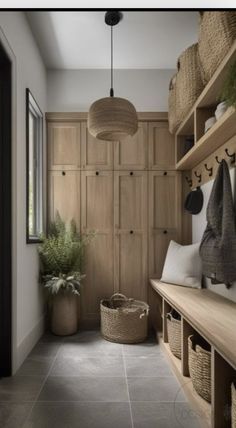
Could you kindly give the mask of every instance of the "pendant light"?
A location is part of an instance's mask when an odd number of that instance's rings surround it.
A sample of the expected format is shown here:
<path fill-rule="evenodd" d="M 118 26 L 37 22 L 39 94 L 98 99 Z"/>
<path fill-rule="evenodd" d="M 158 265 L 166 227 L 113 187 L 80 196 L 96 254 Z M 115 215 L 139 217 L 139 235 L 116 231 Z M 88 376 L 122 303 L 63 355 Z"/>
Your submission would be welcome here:
<path fill-rule="evenodd" d="M 103 140 L 114 141 L 121 140 L 127 137 L 135 134 L 138 128 L 138 123 L 137 114 L 135 108 L 131 102 L 124 98 L 114 97 L 113 80 L 113 27 L 119 23 L 122 17 L 121 13 L 117 11 L 108 11 L 105 15 L 105 23 L 111 27 L 111 80 L 110 97 L 102 98 L 94 102 L 89 109 L 88 120 L 88 129 L 91 134 L 98 139 Z"/>

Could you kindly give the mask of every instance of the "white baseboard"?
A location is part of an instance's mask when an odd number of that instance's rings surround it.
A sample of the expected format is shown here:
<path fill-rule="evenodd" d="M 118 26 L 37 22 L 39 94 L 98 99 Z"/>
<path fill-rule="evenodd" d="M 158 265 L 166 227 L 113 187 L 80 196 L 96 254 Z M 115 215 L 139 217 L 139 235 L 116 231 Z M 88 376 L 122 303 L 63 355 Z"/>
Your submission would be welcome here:
<path fill-rule="evenodd" d="M 17 347 L 16 351 L 16 355 L 13 362 L 13 374 L 15 373 L 24 361 L 44 332 L 45 330 L 45 315 L 43 315 L 38 322 L 32 329 L 29 333 L 22 341 Z"/>

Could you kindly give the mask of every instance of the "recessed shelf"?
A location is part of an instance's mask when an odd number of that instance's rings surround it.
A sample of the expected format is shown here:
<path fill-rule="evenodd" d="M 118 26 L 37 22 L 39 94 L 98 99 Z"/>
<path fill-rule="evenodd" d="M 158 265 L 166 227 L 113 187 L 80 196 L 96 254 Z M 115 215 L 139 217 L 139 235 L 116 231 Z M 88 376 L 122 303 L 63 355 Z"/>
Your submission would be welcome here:
<path fill-rule="evenodd" d="M 199 139 L 188 153 L 180 159 L 176 166 L 176 170 L 186 170 L 194 168 L 195 166 L 216 150 L 233 136 L 236 134 L 236 111 L 234 108 L 230 107 L 218 121 L 214 124 L 210 130 Z"/>

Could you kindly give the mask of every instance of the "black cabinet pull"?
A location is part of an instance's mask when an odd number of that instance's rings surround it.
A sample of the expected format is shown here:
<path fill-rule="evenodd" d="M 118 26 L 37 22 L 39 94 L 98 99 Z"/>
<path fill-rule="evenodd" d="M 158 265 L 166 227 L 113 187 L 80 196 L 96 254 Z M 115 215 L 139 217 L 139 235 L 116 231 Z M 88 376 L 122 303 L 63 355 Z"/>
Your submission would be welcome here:
<path fill-rule="evenodd" d="M 99 174 L 99 172 L 97 170 L 96 173 L 97 177 Z"/>
<path fill-rule="evenodd" d="M 130 173 L 130 176 L 134 175 L 133 174 L 132 170 Z"/>
<path fill-rule="evenodd" d="M 167 234 L 168 233 L 166 229 L 165 231 L 164 229 L 163 234 Z"/>
<path fill-rule="evenodd" d="M 66 172 L 64 171 L 62 171 L 62 175 L 65 176 L 66 174 Z"/>
<path fill-rule="evenodd" d="M 133 234 L 133 230 L 130 230 L 130 234 Z"/>
<path fill-rule="evenodd" d="M 166 170 L 163 174 L 165 177 L 167 174 Z"/>

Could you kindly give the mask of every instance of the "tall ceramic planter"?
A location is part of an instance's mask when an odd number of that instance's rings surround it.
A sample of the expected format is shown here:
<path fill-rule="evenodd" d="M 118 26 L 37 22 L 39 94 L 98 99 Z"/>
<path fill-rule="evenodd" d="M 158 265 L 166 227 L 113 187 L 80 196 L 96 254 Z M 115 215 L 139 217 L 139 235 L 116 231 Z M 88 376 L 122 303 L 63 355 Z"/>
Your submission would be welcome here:
<path fill-rule="evenodd" d="M 53 297 L 52 307 L 51 328 L 52 332 L 57 335 L 61 336 L 65 336 L 75 334 L 78 328 L 78 299 L 76 295 L 71 293 L 60 293 Z"/>

